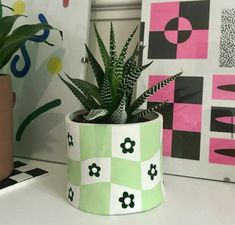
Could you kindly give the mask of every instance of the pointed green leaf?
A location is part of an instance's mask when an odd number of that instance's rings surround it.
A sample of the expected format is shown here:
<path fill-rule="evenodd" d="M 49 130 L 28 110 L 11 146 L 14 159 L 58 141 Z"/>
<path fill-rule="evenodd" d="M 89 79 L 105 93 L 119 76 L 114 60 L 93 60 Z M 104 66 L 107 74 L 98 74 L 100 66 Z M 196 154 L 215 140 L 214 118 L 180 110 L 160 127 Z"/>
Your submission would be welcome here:
<path fill-rule="evenodd" d="M 86 51 L 88 55 L 88 59 L 94 73 L 98 87 L 101 88 L 103 84 L 104 76 L 105 75 L 103 70 L 102 68 L 93 55 L 87 45 L 85 45 Z"/>
<path fill-rule="evenodd" d="M 101 38 L 99 33 L 95 24 L 94 23 L 94 28 L 96 36 L 96 37 L 98 44 L 99 48 L 103 61 L 105 68 L 109 67 L 108 66 L 109 60 L 109 56 L 103 41 Z"/>
<path fill-rule="evenodd" d="M 105 76 L 102 88 L 101 89 L 101 93 L 102 107 L 106 109 L 108 109 L 112 108 L 112 92 L 110 84 L 108 79 L 107 76 Z"/>
<path fill-rule="evenodd" d="M 147 115 L 152 112 L 157 112 L 157 110 L 163 106 L 167 101 L 166 101 L 159 103 L 156 105 L 145 110 L 144 110 L 137 114 L 130 117 L 130 119 L 127 119 L 131 122 L 136 122 L 142 119 Z"/>
<path fill-rule="evenodd" d="M 15 15 L 13 16 L 6 16 L 2 18 L 0 18 L 0 46 L 4 39 L 9 34 L 12 29 L 12 28 L 16 21 L 19 17 L 27 17 L 23 15 Z"/>
<path fill-rule="evenodd" d="M 4 67 L 8 62 L 12 56 L 20 47 L 25 41 L 29 40 L 34 37 L 35 34 L 42 30 L 47 29 L 51 30 L 52 29 L 56 29 L 51 26 L 47 24 L 43 24 L 39 23 L 40 24 L 24 25 L 22 26 L 13 31 L 10 35 L 6 37 L 3 44 L 0 49 L 0 69 Z M 49 42 L 44 42 L 47 43 Z"/>
<path fill-rule="evenodd" d="M 122 124 L 126 123 L 127 119 L 126 104 L 126 95 L 125 93 L 118 107 L 114 112 L 111 117 L 111 122 L 117 124 Z"/>
<path fill-rule="evenodd" d="M 166 86 L 167 85 L 171 82 L 177 79 L 182 73 L 182 72 L 179 73 L 165 80 L 160 82 L 147 90 L 140 96 L 137 98 L 128 110 L 128 113 L 131 113 L 136 110 L 151 96 L 159 90 Z"/>
<path fill-rule="evenodd" d="M 71 84 L 65 80 L 59 75 L 59 76 L 62 81 L 71 91 L 75 96 L 81 103 L 85 108 L 88 112 L 89 111 L 94 108 L 94 107 L 87 97 L 80 91 Z"/>
<path fill-rule="evenodd" d="M 126 80 L 124 90 L 126 90 L 128 94 L 131 90 L 132 90 L 136 82 L 141 74 L 141 72 L 147 68 L 151 65 L 153 61 L 145 65 L 138 67 L 134 68 L 126 78 Z"/>
<path fill-rule="evenodd" d="M 84 80 L 79 79 L 75 78 L 71 78 L 68 74 L 65 73 L 65 74 L 70 81 L 79 89 L 87 96 L 90 96 L 90 98 L 94 98 L 93 97 L 100 103 L 101 103 L 101 99 L 100 92 L 97 86 L 94 85 Z"/>

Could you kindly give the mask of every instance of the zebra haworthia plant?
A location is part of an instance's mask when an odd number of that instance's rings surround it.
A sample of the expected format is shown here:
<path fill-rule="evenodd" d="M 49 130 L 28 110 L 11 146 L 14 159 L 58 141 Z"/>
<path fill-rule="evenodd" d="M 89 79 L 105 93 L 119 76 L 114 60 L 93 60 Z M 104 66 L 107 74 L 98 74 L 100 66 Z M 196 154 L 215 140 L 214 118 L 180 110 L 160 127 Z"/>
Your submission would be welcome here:
<path fill-rule="evenodd" d="M 147 115 L 148 113 L 156 111 L 159 107 L 163 106 L 165 102 L 160 103 L 153 107 L 150 107 L 137 113 L 137 110 L 149 97 L 162 88 L 179 77 L 183 73 L 181 72 L 155 85 L 148 89 L 133 102 L 132 99 L 134 88 L 137 81 L 143 70 L 150 66 L 152 62 L 145 65 L 139 66 L 136 61 L 139 52 L 138 44 L 130 57 L 126 60 L 126 55 L 131 41 L 137 30 L 137 26 L 133 31 L 124 45 L 119 55 L 117 53 L 115 37 L 113 26 L 111 22 L 110 33 L 109 53 L 95 25 L 94 26 L 96 37 L 101 55 L 103 60 L 103 67 L 99 64 L 86 44 L 85 46 L 88 57 L 88 59 L 94 73 L 96 79 L 97 85 L 95 85 L 83 80 L 73 78 L 66 74 L 67 79 L 65 79 L 59 74 L 60 78 L 80 101 L 88 112 L 83 116 L 86 121 L 90 121 L 100 123 L 122 124 L 126 123 L 137 122 Z"/>

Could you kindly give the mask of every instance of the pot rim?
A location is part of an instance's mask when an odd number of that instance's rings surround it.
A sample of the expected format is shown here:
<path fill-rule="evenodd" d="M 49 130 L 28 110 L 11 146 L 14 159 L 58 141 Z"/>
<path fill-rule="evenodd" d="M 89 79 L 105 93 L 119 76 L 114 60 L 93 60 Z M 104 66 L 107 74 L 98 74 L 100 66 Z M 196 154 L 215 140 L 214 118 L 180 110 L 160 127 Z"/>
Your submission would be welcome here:
<path fill-rule="evenodd" d="M 129 126 L 141 124 L 148 124 L 153 122 L 154 121 L 159 120 L 163 122 L 163 116 L 159 113 L 155 112 L 151 113 L 157 116 L 154 119 L 142 122 L 131 123 L 121 124 L 117 124 L 99 123 L 86 123 L 76 122 L 72 120 L 79 112 L 86 112 L 83 110 L 76 110 L 78 111 L 71 112 L 67 114 L 66 114 L 65 118 L 65 122 L 68 124 L 72 124 L 76 126 L 84 125 L 87 126 L 113 126 Z"/>

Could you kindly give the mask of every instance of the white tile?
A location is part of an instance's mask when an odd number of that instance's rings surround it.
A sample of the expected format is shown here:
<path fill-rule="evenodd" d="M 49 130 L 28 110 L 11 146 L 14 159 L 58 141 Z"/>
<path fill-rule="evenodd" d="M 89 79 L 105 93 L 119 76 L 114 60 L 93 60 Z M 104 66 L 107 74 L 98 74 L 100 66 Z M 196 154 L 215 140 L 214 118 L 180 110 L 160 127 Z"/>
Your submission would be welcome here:
<path fill-rule="evenodd" d="M 127 214 L 131 213 L 140 212 L 142 209 L 142 207 L 141 192 L 142 191 L 129 188 L 119 185 L 111 184 L 110 206 L 110 213 L 111 215 L 120 214 Z M 124 201 L 124 204 L 126 208 L 123 208 L 123 199 L 119 199 L 122 198 L 123 198 L 124 193 L 126 193 L 129 195 L 128 196 L 132 195 L 134 196 L 133 200 L 131 201 L 130 197 L 126 197 Z M 132 206 L 130 203 L 132 202 Z M 134 202 L 134 206 L 133 204 Z"/>
<path fill-rule="evenodd" d="M 67 125 L 66 128 L 66 134 L 65 132 L 66 138 L 67 153 L 69 158 L 72 160 L 80 161 L 80 134 L 79 127 L 77 126 L 71 126 Z"/>
<path fill-rule="evenodd" d="M 10 177 L 12 179 L 18 182 L 21 182 L 32 178 L 34 177 L 30 175 L 25 173 L 21 173 Z"/>
<path fill-rule="evenodd" d="M 81 183 L 82 185 L 95 183 L 106 182 L 110 182 L 111 180 L 111 158 L 94 158 L 82 162 L 81 165 Z M 97 170 L 97 168 L 100 168 L 100 170 Z"/>
<path fill-rule="evenodd" d="M 146 190 L 154 188 L 161 180 L 161 175 L 160 158 L 160 150 L 159 150 L 156 155 L 152 158 L 148 160 L 141 163 L 142 183 L 142 189 Z M 157 175 L 155 175 L 155 171 L 157 171 Z M 156 168 L 155 170 L 153 167 L 153 166 Z M 153 175 L 152 176 L 150 175 L 149 174 L 149 173 Z M 151 168 L 152 165 L 152 170 Z"/>
<path fill-rule="evenodd" d="M 72 205 L 76 208 L 80 207 L 79 206 L 80 196 L 80 188 L 77 186 L 73 185 L 69 183 L 67 184 L 67 188 L 66 197 L 67 199 L 70 203 Z"/>
<path fill-rule="evenodd" d="M 112 156 L 114 157 L 131 160 L 136 161 L 140 161 L 140 129 L 139 125 L 135 125 L 133 124 L 130 126 L 116 126 L 112 127 Z M 124 153 L 121 144 L 125 143 L 125 140 L 128 138 L 135 143 L 134 144 L 132 147 L 134 151 L 131 154 L 130 152 Z M 131 146 L 130 144 L 126 144 L 127 149 Z"/>
<path fill-rule="evenodd" d="M 26 165 L 21 167 L 15 168 L 15 169 L 22 172 L 26 172 L 34 169 L 36 168 L 30 165 Z"/>

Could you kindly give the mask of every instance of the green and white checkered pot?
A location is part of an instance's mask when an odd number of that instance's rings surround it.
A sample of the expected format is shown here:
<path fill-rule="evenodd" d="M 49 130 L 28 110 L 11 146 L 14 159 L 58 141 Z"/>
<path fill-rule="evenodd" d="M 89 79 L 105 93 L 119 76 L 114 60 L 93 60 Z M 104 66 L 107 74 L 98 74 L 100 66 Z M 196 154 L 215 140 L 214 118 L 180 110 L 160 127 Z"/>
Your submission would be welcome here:
<path fill-rule="evenodd" d="M 86 212 L 103 215 L 111 215 L 137 213 L 151 209 L 163 202 L 164 198 L 164 189 L 162 175 L 162 128 L 163 120 L 161 115 L 157 114 L 155 119 L 147 122 L 120 125 L 110 124 L 100 124 L 78 123 L 72 121 L 78 113 L 71 113 L 66 116 L 66 133 L 68 157 L 68 175 L 67 198 L 70 203 L 75 207 Z"/>

